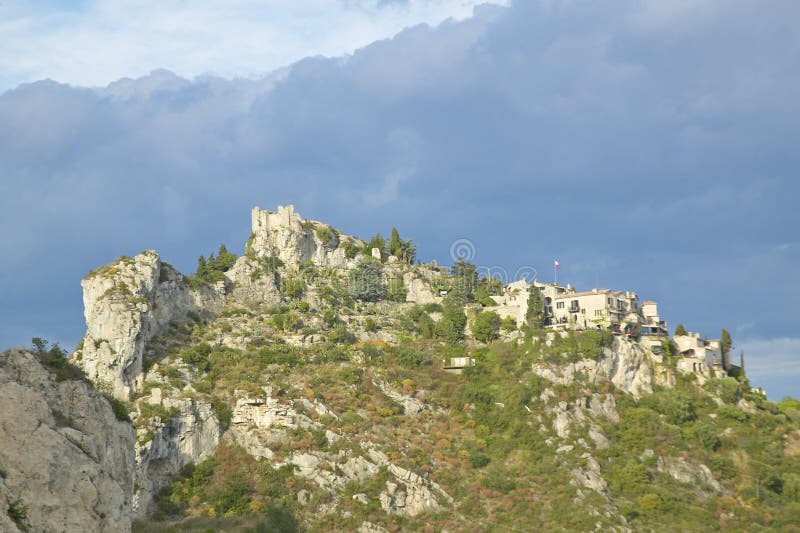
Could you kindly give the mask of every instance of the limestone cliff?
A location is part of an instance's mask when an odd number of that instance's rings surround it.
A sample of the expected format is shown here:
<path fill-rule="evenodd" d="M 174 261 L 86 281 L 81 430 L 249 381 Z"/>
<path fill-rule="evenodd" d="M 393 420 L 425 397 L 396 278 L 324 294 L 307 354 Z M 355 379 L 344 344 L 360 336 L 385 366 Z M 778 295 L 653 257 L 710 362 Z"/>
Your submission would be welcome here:
<path fill-rule="evenodd" d="M 134 487 L 134 433 L 130 423 L 117 420 L 108 401 L 83 381 L 71 379 L 58 380 L 31 352 L 15 349 L 0 354 L 0 490 L 0 530 L 14 532 L 27 525 L 29 531 L 42 532 L 65 531 L 129 531 L 131 523 L 131 500 Z"/>
<path fill-rule="evenodd" d="M 127 400 L 141 383 L 143 364 L 142 358 L 146 342 L 174 320 L 184 320 L 189 312 L 207 314 L 224 303 L 226 289 L 224 282 L 211 287 L 205 286 L 190 288 L 182 275 L 166 263 L 162 263 L 156 251 L 145 251 L 132 258 L 124 257 L 87 275 L 82 282 L 85 320 L 88 328 L 82 345 L 72 356 L 72 361 L 84 370 L 90 379 L 99 385 L 108 387 L 117 398 Z"/>
<path fill-rule="evenodd" d="M 153 496 L 159 489 L 171 482 L 185 465 L 206 459 L 216 448 L 219 442 L 221 431 L 220 425 L 210 405 L 206 402 L 180 398 L 161 398 L 161 389 L 154 389 L 150 395 L 140 400 L 139 404 L 162 407 L 168 416 L 151 418 L 137 430 L 137 444 L 135 448 L 136 470 L 135 476 L 137 489 L 133 501 L 133 511 L 138 517 L 146 514 Z M 133 416 L 142 416 L 142 410 L 139 406 Z"/>
<path fill-rule="evenodd" d="M 343 268 L 353 265 L 354 259 L 348 258 L 343 243 L 348 242 L 361 245 L 361 241 L 352 237 L 342 235 L 323 223 L 305 220 L 290 206 L 279 206 L 276 212 L 264 211 L 257 207 L 252 210 L 252 235 L 247 247 L 259 257 L 277 257 L 288 267 L 294 269 L 309 261 L 316 267 Z"/>
<path fill-rule="evenodd" d="M 663 357 L 654 353 L 641 343 L 616 336 L 612 345 L 603 349 L 599 357 L 595 359 L 582 359 L 576 362 L 550 363 L 537 363 L 533 365 L 533 371 L 542 377 L 554 383 L 565 385 L 584 379 L 593 384 L 602 380 L 609 381 L 621 390 L 636 396 L 653 392 L 653 385 L 674 386 L 675 375 L 664 364 Z"/>

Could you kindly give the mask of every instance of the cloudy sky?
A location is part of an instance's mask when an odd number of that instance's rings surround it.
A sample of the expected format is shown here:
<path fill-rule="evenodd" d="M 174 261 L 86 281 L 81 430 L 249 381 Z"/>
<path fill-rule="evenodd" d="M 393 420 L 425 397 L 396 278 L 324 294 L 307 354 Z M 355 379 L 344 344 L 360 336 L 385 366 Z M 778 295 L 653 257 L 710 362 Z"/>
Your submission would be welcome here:
<path fill-rule="evenodd" d="M 341 230 L 364 237 L 396 227 L 418 243 L 421 259 L 450 263 L 450 244 L 459 238 L 474 242 L 476 264 L 513 271 L 535 267 L 541 280 L 551 281 L 554 257 L 562 263 L 559 279 L 583 289 L 597 286 L 636 290 L 643 299 L 656 299 L 666 320 L 716 338 L 723 326 L 732 332 L 737 351 L 744 350 L 750 378 L 775 398 L 800 395 L 799 261 L 800 131 L 800 3 L 793 0 L 756 1 L 656 0 L 583 1 L 533 0 L 487 4 L 465 0 L 126 1 L 1 1 L 0 10 L 0 236 L 4 249 L 0 278 L 0 346 L 26 344 L 34 334 L 72 345 L 84 334 L 80 280 L 87 271 L 118 256 L 152 248 L 185 272 L 222 241 L 240 252 L 249 233 L 249 209 L 293 203 L 304 216 L 329 222 Z"/>

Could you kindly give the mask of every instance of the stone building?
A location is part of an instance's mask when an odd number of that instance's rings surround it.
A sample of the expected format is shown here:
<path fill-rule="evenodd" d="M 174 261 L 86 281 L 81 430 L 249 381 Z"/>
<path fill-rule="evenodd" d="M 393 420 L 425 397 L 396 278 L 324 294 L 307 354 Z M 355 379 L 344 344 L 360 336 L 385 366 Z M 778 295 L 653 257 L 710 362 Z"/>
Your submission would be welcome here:
<path fill-rule="evenodd" d="M 636 293 L 625 291 L 614 291 L 610 289 L 593 289 L 585 292 L 565 292 L 554 297 L 552 301 L 552 312 L 549 317 L 552 325 L 566 327 L 570 329 L 610 328 L 620 325 L 622 332 L 626 325 L 635 326 L 643 323 L 645 318 L 641 315 Z"/>

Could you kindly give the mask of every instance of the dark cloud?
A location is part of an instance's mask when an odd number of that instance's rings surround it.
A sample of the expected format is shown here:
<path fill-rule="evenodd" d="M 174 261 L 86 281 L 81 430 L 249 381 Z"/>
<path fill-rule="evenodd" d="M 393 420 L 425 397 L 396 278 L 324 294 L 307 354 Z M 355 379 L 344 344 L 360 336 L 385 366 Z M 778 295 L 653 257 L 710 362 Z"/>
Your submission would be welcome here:
<path fill-rule="evenodd" d="M 800 18 L 800 3 L 776 1 L 768 10 L 749 2 L 693 2 L 676 11 L 659 2 L 620 2 L 609 4 L 582 2 L 523 2 L 511 8 L 481 7 L 470 20 L 411 28 L 344 58 L 309 58 L 264 80 L 182 79 L 163 71 L 93 90 L 40 81 L 0 95 L 0 232 L 6 251 L 0 284 L 4 306 L 0 336 L 4 345 L 23 342 L 34 333 L 75 341 L 82 333 L 79 280 L 86 271 L 119 255 L 153 247 L 184 270 L 223 241 L 239 249 L 249 233 L 249 208 L 294 203 L 305 216 L 329 221 L 344 231 L 366 236 L 395 226 L 418 241 L 422 258 L 449 262 L 449 242 L 466 236 L 477 245 L 476 263 L 513 270 L 530 263 L 549 281 L 553 256 L 562 262 L 561 278 L 583 287 L 598 285 L 637 289 L 642 297 L 659 299 L 666 317 L 713 336 L 724 326 L 745 338 L 795 336 L 794 305 L 800 295 L 796 271 L 800 218 L 793 204 L 800 191 L 799 152 L 800 37 L 792 23 Z"/>

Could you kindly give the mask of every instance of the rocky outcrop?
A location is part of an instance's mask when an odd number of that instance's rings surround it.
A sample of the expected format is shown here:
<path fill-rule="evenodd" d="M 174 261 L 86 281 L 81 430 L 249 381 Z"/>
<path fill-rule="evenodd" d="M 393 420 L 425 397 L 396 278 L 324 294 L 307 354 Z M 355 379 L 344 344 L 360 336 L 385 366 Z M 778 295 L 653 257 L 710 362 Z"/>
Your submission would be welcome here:
<path fill-rule="evenodd" d="M 85 318 L 87 330 L 82 347 L 72 355 L 72 361 L 83 369 L 91 380 L 102 386 L 107 386 L 116 397 L 127 401 L 141 384 L 143 365 L 142 358 L 147 341 L 174 321 L 185 320 L 189 312 L 208 314 L 218 308 L 225 300 L 226 284 L 222 282 L 212 287 L 208 286 L 189 288 L 183 276 L 170 266 L 162 262 L 155 251 L 145 251 L 132 258 L 124 257 L 87 275 L 82 282 Z"/>
<path fill-rule="evenodd" d="M 348 259 L 345 252 L 344 243 L 348 241 L 360 247 L 362 242 L 352 237 L 342 235 L 323 223 L 302 219 L 292 205 L 278 207 L 276 212 L 262 210 L 257 207 L 252 210 L 252 234 L 247 249 L 260 258 L 277 257 L 286 267 L 297 270 L 303 263 L 311 262 L 315 267 L 346 268 L 354 264 L 354 259 Z"/>
<path fill-rule="evenodd" d="M 84 381 L 69 379 L 59 381 L 42 365 L 34 354 L 21 350 L 10 350 L 0 355 L 0 530 L 12 532 L 18 530 L 21 523 L 26 523 L 29 531 L 41 532 L 60 531 L 129 531 L 131 522 L 131 498 L 134 486 L 134 432 L 130 423 L 118 420 L 108 401 Z M 26 519 L 14 521 L 9 517 L 10 507 L 25 511 Z"/>
<path fill-rule="evenodd" d="M 210 404 L 190 399 L 162 399 L 159 393 L 143 398 L 140 403 L 160 406 L 168 415 L 164 417 L 153 417 L 137 431 L 137 445 L 135 449 L 137 491 L 133 500 L 133 510 L 138 515 L 144 515 L 147 511 L 153 496 L 160 488 L 170 483 L 185 465 L 202 461 L 212 454 L 219 443 L 221 431 L 219 422 Z"/>
<path fill-rule="evenodd" d="M 269 306 L 279 303 L 281 298 L 279 287 L 278 276 L 269 264 L 252 257 L 243 256 L 238 259 L 233 267 L 225 274 L 231 283 L 231 294 L 234 300 L 245 305 L 263 304 Z"/>
<path fill-rule="evenodd" d="M 724 493 L 723 489 L 710 470 L 706 465 L 689 463 L 684 458 L 678 458 L 659 456 L 656 463 L 658 471 L 666 474 L 680 482 L 706 488 L 717 493 Z"/>
<path fill-rule="evenodd" d="M 161 266 L 159 255 L 148 250 L 132 258 L 122 258 L 89 274 L 82 282 L 85 318 L 87 329 L 82 348 L 73 355 L 73 361 L 85 371 L 89 378 L 98 383 L 107 384 L 115 396 L 127 400 L 133 390 L 142 371 L 142 356 L 147 338 L 152 334 L 153 322 L 151 318 Z"/>
<path fill-rule="evenodd" d="M 375 378 L 372 382 L 375 386 L 379 388 L 383 394 L 403 407 L 404 413 L 405 415 L 412 416 L 419 414 L 425 409 L 425 404 L 420 400 L 409 395 L 405 395 L 392 389 L 388 382 L 384 380 Z"/>
<path fill-rule="evenodd" d="M 616 337 L 611 347 L 604 347 L 599 357 L 595 360 L 585 359 L 575 362 L 566 362 L 562 364 L 546 363 L 537 363 L 533 365 L 533 371 L 542 377 L 554 383 L 568 385 L 577 380 L 592 383 L 609 381 L 621 390 L 638 397 L 644 394 L 652 393 L 654 385 L 674 387 L 674 375 L 662 363 L 662 357 L 654 354 L 635 341 Z"/>

